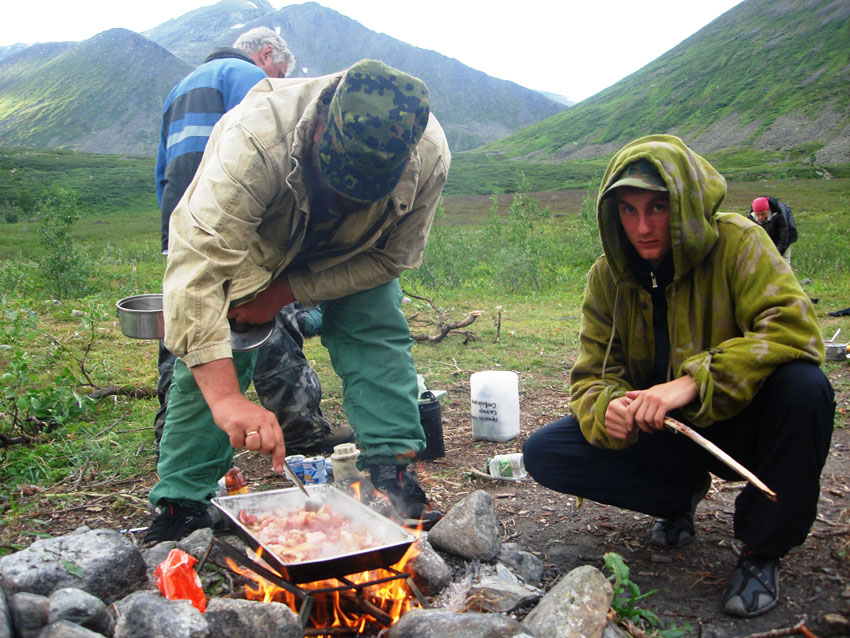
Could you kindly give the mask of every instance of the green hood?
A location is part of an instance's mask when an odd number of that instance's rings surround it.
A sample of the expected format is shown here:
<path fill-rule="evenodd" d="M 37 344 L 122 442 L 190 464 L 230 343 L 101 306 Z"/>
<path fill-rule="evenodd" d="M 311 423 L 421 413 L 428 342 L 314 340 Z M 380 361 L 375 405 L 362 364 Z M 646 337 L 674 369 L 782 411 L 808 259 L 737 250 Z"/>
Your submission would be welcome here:
<path fill-rule="evenodd" d="M 670 224 L 675 277 L 679 278 L 703 260 L 717 240 L 718 233 L 715 215 L 726 194 L 726 181 L 707 161 L 687 147 L 678 137 L 667 135 L 651 135 L 633 141 L 618 152 L 609 163 L 602 180 L 600 195 L 611 185 L 628 165 L 644 158 L 655 166 L 667 186 L 670 197 Z M 598 224 L 604 252 L 618 284 L 633 278 L 628 262 L 629 243 L 621 227 L 614 197 L 600 197 L 597 204 Z"/>

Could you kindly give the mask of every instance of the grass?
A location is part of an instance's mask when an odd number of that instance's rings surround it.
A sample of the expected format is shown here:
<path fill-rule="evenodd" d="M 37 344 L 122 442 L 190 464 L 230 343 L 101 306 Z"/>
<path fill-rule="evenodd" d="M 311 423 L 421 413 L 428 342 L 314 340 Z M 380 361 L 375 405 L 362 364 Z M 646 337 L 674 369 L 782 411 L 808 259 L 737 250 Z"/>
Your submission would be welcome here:
<path fill-rule="evenodd" d="M 159 252 L 159 215 L 154 205 L 137 204 L 111 213 L 85 211 L 73 234 L 94 268 L 90 294 L 77 300 L 56 300 L 46 293 L 30 260 L 39 246 L 34 225 L 25 222 L 5 225 L 0 238 L 0 292 L 4 312 L 32 310 L 37 328 L 12 344 L 28 355 L 29 388 L 51 388 L 62 368 L 68 368 L 81 398 L 97 387 L 117 386 L 125 392 L 86 403 L 84 414 L 58 426 L 44 426 L 27 439 L 5 447 L 0 458 L 0 501 L 5 521 L 25 521 L 45 498 L 75 508 L 87 501 L 83 486 L 153 475 L 154 455 L 152 424 L 158 401 L 150 396 L 156 382 L 156 342 L 127 339 L 120 331 L 113 304 L 121 297 L 160 290 L 164 261 Z M 587 269 L 598 252 L 580 213 L 585 190 L 534 193 L 540 217 L 517 221 L 510 196 L 498 196 L 495 214 L 500 232 L 535 233 L 546 252 L 539 286 L 515 289 L 493 283 L 492 274 L 525 267 L 502 256 L 497 270 L 481 248 L 489 246 L 493 200 L 488 197 L 446 197 L 421 270 L 404 274 L 402 286 L 415 295 L 430 298 L 450 320 L 459 320 L 474 310 L 482 313 L 469 328 L 477 337 L 467 343 L 456 333 L 439 343 L 415 343 L 413 351 L 417 367 L 432 388 L 452 389 L 465 387 L 471 373 L 484 369 L 507 369 L 519 372 L 521 396 L 528 400 L 543 393 L 567 396 L 568 372 L 576 356 L 581 298 Z M 804 288 L 820 301 L 816 307 L 826 336 L 840 327 L 850 336 L 850 317 L 830 318 L 826 312 L 850 306 L 850 228 L 842 219 L 848 203 L 848 180 L 773 180 L 755 183 L 731 183 L 725 209 L 746 212 L 753 197 L 769 192 L 792 204 L 802 239 L 794 246 L 793 263 L 798 276 L 811 279 Z M 341 385 L 319 340 L 310 339 L 304 351 L 323 383 L 323 409 L 330 419 L 342 420 Z M 433 334 L 436 315 L 427 303 L 413 298 L 405 307 L 414 333 Z M 472 268 L 459 274 L 456 286 L 433 284 L 441 262 L 471 257 Z M 0 386 L 5 390 L 15 360 L 9 348 L 0 351 Z M 144 507 L 144 497 L 132 494 L 125 497 L 128 509 Z M 12 437 L 7 413 L 0 417 L 0 434 Z M 26 527 L 36 534 L 49 530 L 50 526 L 27 522 Z M 129 395 L 132 388 L 147 391 L 147 399 Z M 841 363 L 826 363 L 827 372 L 840 370 Z M 843 376 L 836 389 L 847 394 Z M 838 425 L 847 423 L 846 405 Z M 522 409 L 534 411 L 533 402 Z"/>

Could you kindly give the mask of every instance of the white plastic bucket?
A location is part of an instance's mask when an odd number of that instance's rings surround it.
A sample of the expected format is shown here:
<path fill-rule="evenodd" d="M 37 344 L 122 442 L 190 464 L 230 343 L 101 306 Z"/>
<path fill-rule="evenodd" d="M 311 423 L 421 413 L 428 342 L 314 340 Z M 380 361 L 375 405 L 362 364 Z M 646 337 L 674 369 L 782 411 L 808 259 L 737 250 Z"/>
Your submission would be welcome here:
<path fill-rule="evenodd" d="M 508 371 L 483 371 L 471 374 L 471 408 L 473 435 L 474 439 L 501 442 L 516 438 L 520 434 L 519 411 L 518 377 L 516 373 Z"/>

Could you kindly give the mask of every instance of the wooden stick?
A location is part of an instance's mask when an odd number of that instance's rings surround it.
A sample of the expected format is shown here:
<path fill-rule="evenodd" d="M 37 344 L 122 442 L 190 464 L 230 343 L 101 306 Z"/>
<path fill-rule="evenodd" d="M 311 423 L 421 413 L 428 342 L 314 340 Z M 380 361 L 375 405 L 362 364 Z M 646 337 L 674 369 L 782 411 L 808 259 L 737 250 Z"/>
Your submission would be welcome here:
<path fill-rule="evenodd" d="M 712 442 L 700 435 L 691 428 L 684 424 L 670 417 L 665 417 L 664 422 L 666 427 L 689 438 L 693 441 L 740 474 L 743 477 L 765 494 L 767 498 L 774 502 L 778 499 L 775 492 L 769 488 L 753 473 Z"/>

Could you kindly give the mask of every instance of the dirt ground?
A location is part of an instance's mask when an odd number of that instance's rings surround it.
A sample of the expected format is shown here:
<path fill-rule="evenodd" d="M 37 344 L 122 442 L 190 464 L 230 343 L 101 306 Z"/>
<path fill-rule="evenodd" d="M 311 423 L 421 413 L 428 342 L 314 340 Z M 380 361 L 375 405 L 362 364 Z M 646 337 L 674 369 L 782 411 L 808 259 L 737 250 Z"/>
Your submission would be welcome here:
<path fill-rule="evenodd" d="M 716 480 L 697 512 L 697 541 L 681 550 L 660 550 L 647 543 L 652 518 L 587 501 L 577 508 L 574 497 L 554 493 L 532 482 L 510 483 L 474 476 L 469 470 L 480 469 L 493 454 L 519 452 L 528 434 L 565 414 L 567 398 L 560 387 L 529 391 L 521 388 L 521 437 L 501 444 L 472 440 L 468 380 L 458 378 L 441 404 L 446 457 L 417 464 L 420 480 L 436 506 L 445 511 L 474 490 L 485 489 L 493 496 L 506 541 L 515 542 L 544 559 L 546 589 L 571 569 L 587 563 L 603 569 L 602 554 L 612 551 L 621 554 L 631 569 L 631 579 L 645 592 L 656 588 L 658 592 L 640 604 L 681 626 L 689 622 L 693 636 L 710 638 L 750 636 L 803 623 L 817 637 L 850 635 L 850 390 L 850 363 L 824 367 L 836 387 L 838 408 L 831 452 L 823 476 L 818 518 L 806 543 L 793 551 L 782 563 L 780 604 L 761 618 L 746 620 L 731 619 L 719 611 L 718 600 L 736 560 L 736 546 L 732 534 L 733 500 L 744 484 Z M 41 523 L 37 532 L 61 535 L 83 525 L 121 530 L 147 526 L 150 520 L 142 504 L 155 479 L 152 473 L 121 484 L 93 481 L 81 487 L 93 495 L 87 505 L 62 509 L 61 500 L 41 499 L 45 506 L 30 517 L 29 522 L 5 526 L 0 533 L 0 544 L 7 546 L 32 543 L 34 521 Z M 237 460 L 247 475 L 253 490 L 281 488 L 281 479 L 270 472 L 268 459 L 248 452 Z"/>
<path fill-rule="evenodd" d="M 501 444 L 472 441 L 468 390 L 461 384 L 449 389 L 450 400 L 443 403 L 443 417 L 446 458 L 421 463 L 420 470 L 431 498 L 446 509 L 475 489 L 485 489 L 493 495 L 506 540 L 516 542 L 544 559 L 547 587 L 571 569 L 587 563 L 603 569 L 602 554 L 613 551 L 622 555 L 631 571 L 630 576 L 643 592 L 657 588 L 658 592 L 640 604 L 681 626 L 688 622 L 694 630 L 691 635 L 712 638 L 740 637 L 797 625 L 801 620 L 817 636 L 850 636 L 850 423 L 850 395 L 837 393 L 838 410 L 831 451 L 823 474 L 818 518 L 805 544 L 791 552 L 782 563 L 780 604 L 761 618 L 743 620 L 730 618 L 719 610 L 719 598 L 737 559 L 737 545 L 731 534 L 734 499 L 745 484 L 716 479 L 696 513 L 697 540 L 678 550 L 661 550 L 647 542 L 653 521 L 651 517 L 584 500 L 579 508 L 574 497 L 558 494 L 533 483 L 506 483 L 468 476 L 469 468 L 481 469 L 491 455 L 521 451 L 525 437 L 539 427 L 564 415 L 564 397 L 558 395 L 522 396 L 521 438 Z M 828 371 L 831 377 L 848 376 L 847 370 Z M 848 620 L 846 625 L 834 622 L 839 616 Z"/>

